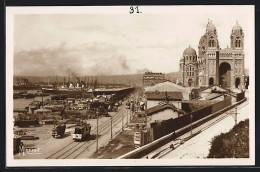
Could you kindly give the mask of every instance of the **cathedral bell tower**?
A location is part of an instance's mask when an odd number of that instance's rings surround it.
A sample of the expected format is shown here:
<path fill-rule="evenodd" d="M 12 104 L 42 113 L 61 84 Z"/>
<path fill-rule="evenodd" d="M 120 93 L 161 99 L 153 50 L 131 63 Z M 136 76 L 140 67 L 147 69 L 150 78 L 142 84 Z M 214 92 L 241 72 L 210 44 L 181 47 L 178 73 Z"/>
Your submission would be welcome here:
<path fill-rule="evenodd" d="M 213 75 L 214 71 L 211 69 L 213 69 L 217 68 L 213 65 L 215 65 L 216 55 L 216 51 L 219 50 L 219 45 L 217 31 L 215 25 L 211 22 L 213 21 L 209 20 L 207 25 L 205 34 L 202 36 L 199 42 L 198 51 L 199 49 L 199 57 L 200 61 L 198 67 L 199 65 L 199 74 L 200 72 L 199 79 L 199 85 L 202 86 L 207 86 L 212 82 L 214 83 L 216 80 L 215 75 Z"/>
<path fill-rule="evenodd" d="M 232 29 L 231 36 L 230 35 L 231 41 L 231 45 L 230 45 L 233 50 L 243 50 L 244 46 L 244 34 L 242 28 L 238 23 L 237 21 L 236 24 Z"/>
<path fill-rule="evenodd" d="M 244 84 L 245 80 L 244 71 L 244 33 L 242 28 L 237 21 L 234 27 L 233 27 L 231 32 L 230 41 L 231 49 L 233 50 L 232 57 L 233 61 L 232 72 L 232 82 L 233 87 L 243 89 L 245 85 Z"/>

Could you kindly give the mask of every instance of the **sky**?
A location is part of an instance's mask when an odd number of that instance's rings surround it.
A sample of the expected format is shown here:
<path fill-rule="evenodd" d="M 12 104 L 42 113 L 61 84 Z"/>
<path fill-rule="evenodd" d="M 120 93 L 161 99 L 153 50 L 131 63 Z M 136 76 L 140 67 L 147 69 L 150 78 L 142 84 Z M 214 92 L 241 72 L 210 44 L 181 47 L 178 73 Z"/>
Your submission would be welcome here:
<path fill-rule="evenodd" d="M 179 71 L 179 60 L 181 59 L 183 51 L 190 45 L 198 52 L 198 44 L 201 37 L 205 32 L 209 18 L 216 27 L 218 35 L 219 45 L 223 49 L 230 45 L 230 35 L 232 28 L 237 21 L 242 26 L 245 37 L 245 69 L 249 66 L 248 60 L 254 55 L 252 51 L 252 41 L 254 34 L 252 31 L 252 8 L 240 7 L 227 7 L 205 6 L 195 7 L 190 6 L 184 7 L 161 7 L 158 9 L 140 6 L 139 9 L 143 12 L 140 14 L 129 14 L 127 7 L 118 7 L 125 12 L 115 13 L 109 11 L 89 12 L 85 10 L 75 12 L 71 11 L 67 13 L 66 10 L 61 13 L 52 13 L 45 9 L 45 13 L 38 13 L 33 7 L 29 8 L 34 12 L 24 12 L 15 14 L 13 18 L 13 63 L 14 75 L 41 76 L 66 76 L 73 73 L 77 75 L 112 75 L 133 74 L 142 73 L 146 71 L 170 73 Z"/>

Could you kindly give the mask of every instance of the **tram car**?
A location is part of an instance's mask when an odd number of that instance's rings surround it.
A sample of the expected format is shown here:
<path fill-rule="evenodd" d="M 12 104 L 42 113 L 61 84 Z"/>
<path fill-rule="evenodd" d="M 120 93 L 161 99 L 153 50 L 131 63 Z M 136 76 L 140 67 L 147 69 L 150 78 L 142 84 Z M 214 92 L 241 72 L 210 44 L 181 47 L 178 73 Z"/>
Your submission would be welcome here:
<path fill-rule="evenodd" d="M 130 109 L 130 102 L 127 102 L 126 105 L 126 109 Z"/>
<path fill-rule="evenodd" d="M 64 123 L 63 125 L 59 124 L 60 125 L 55 126 L 52 131 L 52 136 L 55 137 L 62 137 L 64 135 L 66 127 L 66 126 Z"/>
<path fill-rule="evenodd" d="M 77 124 L 75 127 L 74 133 L 72 135 L 73 140 L 79 141 L 83 141 L 86 137 L 90 136 L 91 126 L 90 124 Z"/>

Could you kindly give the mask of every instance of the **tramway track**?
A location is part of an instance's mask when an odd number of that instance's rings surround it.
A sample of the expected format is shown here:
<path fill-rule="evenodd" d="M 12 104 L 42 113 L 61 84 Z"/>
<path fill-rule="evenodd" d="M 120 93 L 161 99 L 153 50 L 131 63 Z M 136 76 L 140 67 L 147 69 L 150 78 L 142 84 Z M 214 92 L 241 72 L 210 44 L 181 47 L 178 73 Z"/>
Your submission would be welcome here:
<path fill-rule="evenodd" d="M 91 143 L 89 142 L 88 141 L 85 145 L 88 143 L 90 144 L 81 151 L 78 151 L 81 147 L 82 149 L 84 145 L 80 146 L 75 152 L 77 151 L 78 152 L 75 156 L 70 159 L 76 159 L 78 157 L 95 143 L 96 143 L 96 140 L 95 140 L 91 141 Z M 110 131 L 110 127 L 109 126 L 111 125 L 106 125 L 102 127 L 99 131 L 100 131 L 100 135 L 98 135 L 98 139 L 102 136 L 106 134 L 106 133 Z M 122 114 L 123 115 L 126 110 L 124 110 L 116 116 L 118 117 L 116 119 L 115 117 L 115 122 L 113 122 L 115 126 L 117 124 L 121 121 L 120 119 Z M 68 158 L 70 155 L 74 154 L 72 153 L 66 157 L 64 158 Z M 111 121 L 109 120 L 108 120 L 109 122 Z"/>
<path fill-rule="evenodd" d="M 65 159 L 69 157 L 73 157 L 71 159 L 74 159 L 81 155 L 84 152 L 95 143 L 96 143 L 96 138 L 95 140 L 91 140 L 86 142 L 77 142 L 73 141 L 66 145 L 66 146 L 47 157 L 47 159 Z M 99 126 L 99 131 L 100 135 L 97 137 L 99 138 L 107 133 L 111 128 L 110 129 L 111 124 L 111 120 L 110 119 L 106 121 Z M 124 109 L 120 111 L 112 118 L 113 126 L 117 125 L 121 120 L 120 120 L 124 114 L 126 110 L 127 109 Z M 91 133 L 96 133 L 97 131 L 97 127 L 96 127 L 91 130 Z M 82 152 L 78 150 L 82 149 L 83 148 Z M 77 155 L 72 156 L 72 155 L 76 153 L 76 154 Z M 79 152 L 77 153 L 75 152 Z M 84 147 L 85 146 L 87 147 Z"/>

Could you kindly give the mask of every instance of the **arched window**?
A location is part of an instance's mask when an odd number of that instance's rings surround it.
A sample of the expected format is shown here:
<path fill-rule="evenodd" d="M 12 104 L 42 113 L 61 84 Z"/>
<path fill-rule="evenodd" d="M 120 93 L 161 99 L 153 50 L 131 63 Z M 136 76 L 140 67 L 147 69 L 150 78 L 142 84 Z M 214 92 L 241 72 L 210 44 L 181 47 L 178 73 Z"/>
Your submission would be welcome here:
<path fill-rule="evenodd" d="M 186 69 L 187 76 L 194 76 L 194 67 L 192 66 L 188 66 Z"/>
<path fill-rule="evenodd" d="M 241 47 L 241 41 L 240 37 L 237 37 L 235 41 L 235 47 Z"/>
<path fill-rule="evenodd" d="M 213 37 L 210 37 L 209 43 L 209 47 L 215 47 L 215 42 Z"/>

